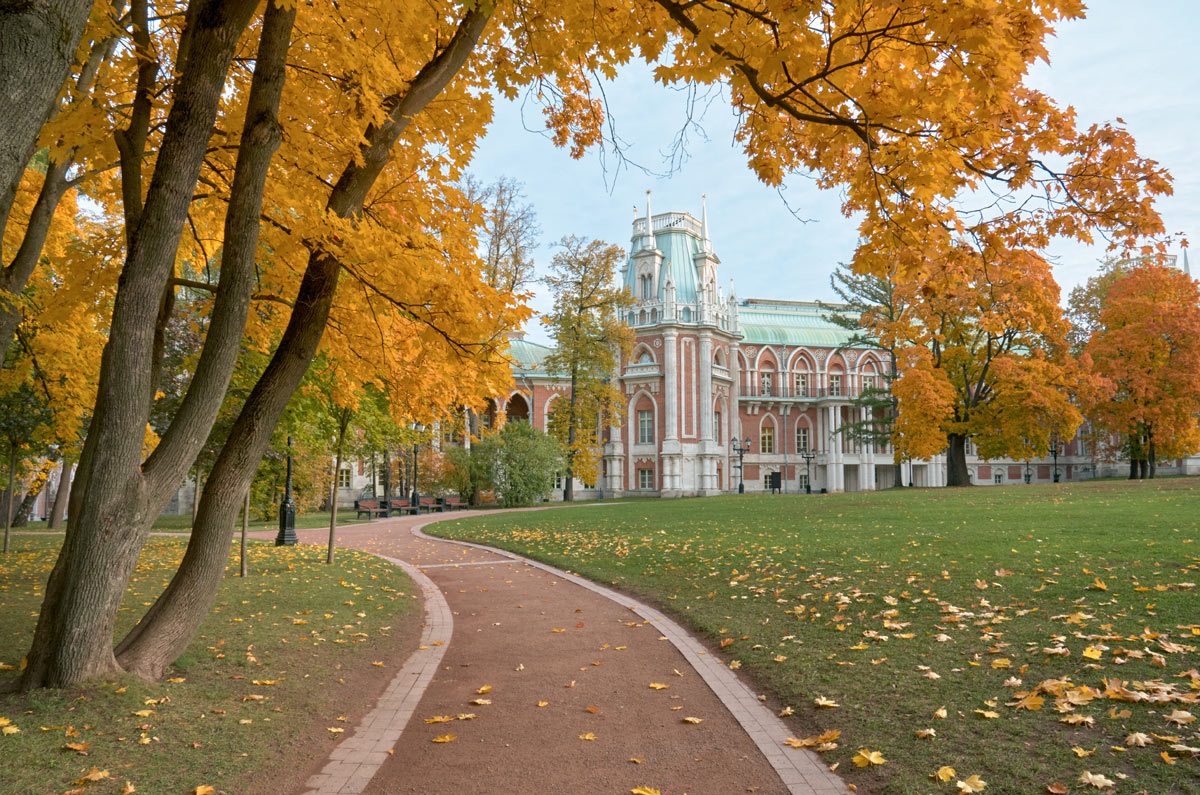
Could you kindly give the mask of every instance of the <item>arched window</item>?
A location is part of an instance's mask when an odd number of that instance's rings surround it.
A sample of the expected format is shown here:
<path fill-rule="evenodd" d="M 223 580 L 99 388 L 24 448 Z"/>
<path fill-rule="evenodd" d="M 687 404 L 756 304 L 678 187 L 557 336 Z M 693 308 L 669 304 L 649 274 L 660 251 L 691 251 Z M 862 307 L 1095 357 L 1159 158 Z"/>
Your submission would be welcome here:
<path fill-rule="evenodd" d="M 765 420 L 760 429 L 760 453 L 767 454 L 773 454 L 775 451 L 775 444 L 774 423 Z"/>
<path fill-rule="evenodd" d="M 802 423 L 797 423 L 796 430 L 796 449 L 797 453 L 811 449 L 811 441 L 810 430 L 808 426 Z"/>
<path fill-rule="evenodd" d="M 644 349 L 640 355 L 637 361 L 638 364 L 647 364 L 654 363 L 650 353 Z"/>
<path fill-rule="evenodd" d="M 686 323 L 691 322 L 691 310 L 685 306 L 682 311 L 682 321 Z"/>

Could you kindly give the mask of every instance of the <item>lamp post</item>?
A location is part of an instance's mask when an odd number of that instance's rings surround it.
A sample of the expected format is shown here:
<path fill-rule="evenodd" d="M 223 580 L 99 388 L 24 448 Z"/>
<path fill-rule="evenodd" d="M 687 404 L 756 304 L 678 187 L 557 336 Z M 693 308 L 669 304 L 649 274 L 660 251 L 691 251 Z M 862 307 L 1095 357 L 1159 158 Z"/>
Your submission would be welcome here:
<path fill-rule="evenodd" d="M 734 436 L 731 441 L 731 445 L 733 452 L 737 454 L 739 459 L 738 467 L 739 469 L 739 483 L 738 490 L 739 494 L 744 493 L 744 454 L 750 450 L 751 439 L 747 436 L 743 441 Z"/>
<path fill-rule="evenodd" d="M 811 475 L 810 466 L 816 455 L 815 451 L 805 448 L 798 452 L 804 459 L 806 467 L 806 494 L 812 494 L 811 483 Z"/>
<path fill-rule="evenodd" d="M 288 449 L 285 488 L 285 494 L 279 510 L 279 529 L 275 541 L 275 546 L 290 545 L 295 545 L 298 539 L 295 533 L 295 518 L 296 508 L 293 500 L 292 453 L 292 437 L 288 436 L 287 441 Z"/>
<path fill-rule="evenodd" d="M 418 434 L 418 438 L 414 440 L 412 454 L 412 460 L 413 464 L 412 473 L 412 504 L 419 513 L 420 508 L 418 484 L 418 458 L 419 436 L 424 430 L 424 426 L 420 424 L 415 424 L 411 427 Z"/>
<path fill-rule="evenodd" d="M 1024 477 L 1026 484 L 1030 484 L 1032 479 L 1032 471 L 1030 462 L 1027 458 L 1026 463 Z"/>

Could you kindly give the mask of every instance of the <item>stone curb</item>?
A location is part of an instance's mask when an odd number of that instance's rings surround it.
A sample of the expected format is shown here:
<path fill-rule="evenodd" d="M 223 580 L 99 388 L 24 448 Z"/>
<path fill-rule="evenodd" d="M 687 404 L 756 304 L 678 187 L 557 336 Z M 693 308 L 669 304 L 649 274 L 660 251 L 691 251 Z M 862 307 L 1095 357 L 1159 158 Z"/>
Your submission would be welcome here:
<path fill-rule="evenodd" d="M 423 598 L 424 626 L 418 649 L 410 656 L 371 711 L 358 724 L 351 735 L 344 737 L 329 754 L 329 761 L 319 773 L 310 777 L 306 784 L 305 795 L 356 795 L 362 792 L 388 757 L 388 753 L 396 744 L 443 659 L 453 632 L 453 617 L 444 596 L 432 580 L 408 562 L 382 555 L 375 555 L 400 567 L 421 589 Z"/>
<path fill-rule="evenodd" d="M 430 536 L 422 531 L 433 521 L 411 527 L 411 531 L 416 538 L 461 545 L 496 554 L 545 571 L 589 590 L 627 608 L 655 626 L 674 645 L 741 725 L 793 795 L 833 795 L 847 792 L 846 783 L 832 772 L 817 754 L 806 749 L 785 749 L 782 741 L 794 735 L 776 715 L 764 706 L 745 684 L 681 626 L 660 612 L 630 597 L 581 577 L 517 554 L 479 544 Z"/>

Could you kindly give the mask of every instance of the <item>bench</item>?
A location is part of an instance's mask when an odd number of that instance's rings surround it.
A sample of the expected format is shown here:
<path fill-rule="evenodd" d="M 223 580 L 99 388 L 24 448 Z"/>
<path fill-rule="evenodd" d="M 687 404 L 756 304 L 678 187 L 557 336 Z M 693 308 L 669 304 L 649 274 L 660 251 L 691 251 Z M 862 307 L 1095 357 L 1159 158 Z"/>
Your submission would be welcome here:
<path fill-rule="evenodd" d="M 456 510 L 465 509 L 469 506 L 457 495 L 450 495 L 452 496 L 447 496 L 442 499 L 443 510 Z"/>
<path fill-rule="evenodd" d="M 436 501 L 434 497 L 430 496 L 419 496 L 419 506 L 421 511 L 428 512 L 437 511 L 442 512 L 446 510 L 446 506 Z"/>
<path fill-rule="evenodd" d="M 408 499 L 397 498 L 388 500 L 388 511 L 387 515 L 390 516 L 394 513 L 401 515 L 409 513 L 418 514 L 418 507 L 410 504 Z"/>
<path fill-rule="evenodd" d="M 378 500 L 355 500 L 355 504 L 354 509 L 356 513 L 356 518 L 360 518 L 365 513 L 369 520 L 376 514 L 388 515 L 388 509 L 385 507 L 381 507 Z"/>

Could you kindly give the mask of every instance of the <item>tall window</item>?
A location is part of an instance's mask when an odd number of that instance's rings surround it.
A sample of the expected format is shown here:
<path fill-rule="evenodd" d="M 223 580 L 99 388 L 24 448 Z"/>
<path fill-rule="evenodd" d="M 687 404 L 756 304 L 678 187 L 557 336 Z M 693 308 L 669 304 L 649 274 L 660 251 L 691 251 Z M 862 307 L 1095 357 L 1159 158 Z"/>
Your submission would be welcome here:
<path fill-rule="evenodd" d="M 723 439 L 722 422 L 722 416 L 721 411 L 718 409 L 714 411 L 714 439 L 718 440 L 718 441 Z"/>
<path fill-rule="evenodd" d="M 864 391 L 873 390 L 876 388 L 876 380 L 874 376 L 863 376 L 862 381 L 862 386 Z"/>
<path fill-rule="evenodd" d="M 648 275 L 644 275 L 640 277 L 642 287 L 641 294 L 642 299 L 647 300 L 651 298 L 651 290 L 652 278 Z"/>
<path fill-rule="evenodd" d="M 801 471 L 798 475 L 798 491 L 803 492 L 807 490 L 808 486 L 808 475 Z"/>
<path fill-rule="evenodd" d="M 799 452 L 809 449 L 810 435 L 810 429 L 806 426 L 802 426 L 798 425 L 796 431 L 796 450 Z"/>
<path fill-rule="evenodd" d="M 638 444 L 652 444 L 654 440 L 653 413 L 651 410 L 638 410 Z"/>
<path fill-rule="evenodd" d="M 644 490 L 650 490 L 654 488 L 653 469 L 638 469 L 638 488 Z"/>
<path fill-rule="evenodd" d="M 762 372 L 760 375 L 760 394 L 764 396 L 770 396 L 772 393 L 773 372 Z"/>
<path fill-rule="evenodd" d="M 771 424 L 765 424 L 761 427 L 760 434 L 760 452 L 766 454 L 773 454 L 775 451 L 774 438 L 774 426 Z"/>
<path fill-rule="evenodd" d="M 842 395 L 842 375 L 838 374 L 831 374 L 829 377 L 829 394 L 832 396 L 838 396 Z"/>
<path fill-rule="evenodd" d="M 795 394 L 800 397 L 805 397 L 809 396 L 809 377 L 807 373 L 797 373 L 795 376 Z"/>
<path fill-rule="evenodd" d="M 348 467 L 344 467 L 339 470 L 338 483 L 339 488 L 351 488 L 351 469 Z"/>
<path fill-rule="evenodd" d="M 554 479 L 553 488 L 557 490 L 562 490 L 564 485 L 563 474 L 560 472 L 555 472 Z"/>

